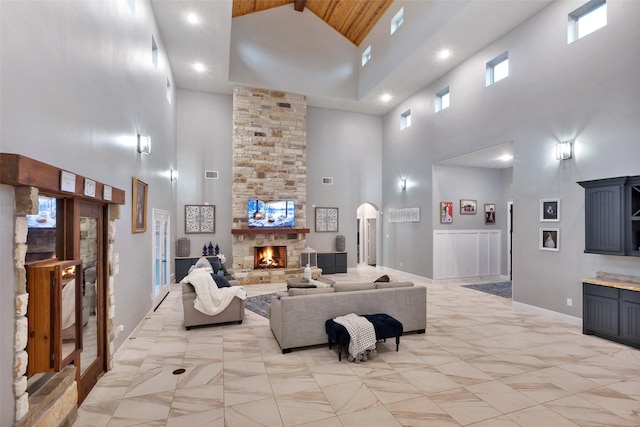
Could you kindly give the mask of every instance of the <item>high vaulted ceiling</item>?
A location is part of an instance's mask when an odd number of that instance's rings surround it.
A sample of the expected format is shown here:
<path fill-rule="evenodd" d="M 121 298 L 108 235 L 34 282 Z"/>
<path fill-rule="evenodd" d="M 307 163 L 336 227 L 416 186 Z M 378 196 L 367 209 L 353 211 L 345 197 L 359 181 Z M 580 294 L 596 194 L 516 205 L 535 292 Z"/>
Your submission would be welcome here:
<path fill-rule="evenodd" d="M 357 46 L 361 43 L 389 7 L 393 4 L 393 0 L 233 0 L 232 18 L 289 4 L 295 8 L 305 7 Z"/>
<path fill-rule="evenodd" d="M 176 88 L 224 94 L 231 94 L 236 84 L 300 93 L 306 96 L 308 105 L 312 106 L 383 115 L 411 96 L 435 81 L 475 54 L 537 13 L 554 0 L 395 0 L 307 0 L 303 13 L 294 11 L 295 0 L 150 0 L 162 43 L 171 67 Z M 362 49 L 336 33 L 337 39 L 322 31 L 317 22 L 330 28 L 331 22 L 341 23 L 346 30 L 348 17 L 357 25 L 363 26 L 380 18 L 364 18 L 364 12 L 353 12 L 356 5 L 384 16 L 384 31 L 381 19 L 366 39 L 378 32 L 388 35 L 388 19 L 396 8 L 405 7 L 404 24 L 397 35 L 411 46 L 412 52 L 400 58 L 391 53 L 396 65 L 379 73 L 353 96 L 354 91 L 338 95 L 320 92 L 318 81 L 330 79 L 331 68 L 320 65 L 323 56 L 335 57 L 334 52 L 344 52 L 347 46 L 352 46 L 353 56 L 345 66 L 357 74 L 355 82 L 362 82 L 362 71 L 371 75 L 370 70 L 357 70 Z M 246 31 L 243 48 L 251 48 L 246 55 L 259 65 L 250 70 L 258 77 L 272 65 L 291 66 L 291 71 L 283 71 L 273 81 L 253 83 L 232 73 L 232 46 L 238 48 L 231 35 L 240 28 Z M 368 67 L 375 66 L 380 59 L 381 45 L 373 45 L 374 59 Z M 188 25 L 186 18 L 191 11 L 200 17 L 199 25 Z M 451 50 L 451 56 L 444 61 L 437 58 L 438 52 L 444 48 Z M 196 61 L 204 65 L 204 72 L 193 71 Z M 381 93 L 390 93 L 391 101 L 381 102 Z M 321 51 L 325 53 L 309 60 L 309 52 Z M 301 81 L 308 84 L 309 90 L 298 89 Z M 279 52 L 286 52 L 290 52 L 288 59 L 278 57 Z M 296 56 L 299 48 L 306 49 L 305 55 Z M 254 48 L 263 40 L 262 50 Z M 278 28 L 283 22 L 291 28 Z M 368 29 L 354 32 L 364 34 Z M 281 36 L 288 31 L 288 38 Z M 244 15 L 233 18 L 236 13 Z"/>

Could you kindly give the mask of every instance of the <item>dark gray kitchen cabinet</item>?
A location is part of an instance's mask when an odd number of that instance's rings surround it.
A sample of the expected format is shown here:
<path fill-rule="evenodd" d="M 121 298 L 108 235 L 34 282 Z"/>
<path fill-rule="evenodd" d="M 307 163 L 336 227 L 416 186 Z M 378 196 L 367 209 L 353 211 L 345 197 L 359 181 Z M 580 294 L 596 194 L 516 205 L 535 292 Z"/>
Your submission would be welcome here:
<path fill-rule="evenodd" d="M 578 182 L 585 190 L 585 253 L 640 256 L 640 176 L 620 177 Z"/>

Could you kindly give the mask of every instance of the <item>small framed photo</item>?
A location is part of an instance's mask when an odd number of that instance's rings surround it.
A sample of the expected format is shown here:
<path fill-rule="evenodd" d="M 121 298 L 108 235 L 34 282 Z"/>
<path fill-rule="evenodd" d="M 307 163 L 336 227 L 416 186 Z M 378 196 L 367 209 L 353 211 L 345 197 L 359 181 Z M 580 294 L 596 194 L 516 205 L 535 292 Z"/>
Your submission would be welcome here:
<path fill-rule="evenodd" d="M 496 205 L 494 204 L 484 204 L 484 223 L 487 225 L 491 225 L 496 223 L 495 211 Z"/>
<path fill-rule="evenodd" d="M 147 223 L 147 210 L 148 188 L 148 184 L 133 176 L 132 206 L 132 233 L 143 233 L 146 231 Z"/>
<path fill-rule="evenodd" d="M 96 181 L 86 178 L 84 180 L 84 195 L 90 197 L 95 197 L 96 193 Z"/>
<path fill-rule="evenodd" d="M 453 221 L 453 202 L 440 202 L 440 223 L 447 224 L 451 224 Z"/>
<path fill-rule="evenodd" d="M 540 199 L 540 222 L 560 222 L 560 199 Z"/>
<path fill-rule="evenodd" d="M 326 207 L 315 207 L 315 232 L 338 232 L 338 208 Z"/>
<path fill-rule="evenodd" d="M 215 233 L 215 205 L 185 205 L 185 234 L 208 233 Z"/>
<path fill-rule="evenodd" d="M 540 228 L 539 235 L 539 249 L 547 251 L 559 251 L 559 243 L 560 232 L 559 228 Z"/>
<path fill-rule="evenodd" d="M 468 199 L 460 199 L 460 214 L 470 214 L 475 215 L 477 212 L 477 202 L 476 200 Z"/>

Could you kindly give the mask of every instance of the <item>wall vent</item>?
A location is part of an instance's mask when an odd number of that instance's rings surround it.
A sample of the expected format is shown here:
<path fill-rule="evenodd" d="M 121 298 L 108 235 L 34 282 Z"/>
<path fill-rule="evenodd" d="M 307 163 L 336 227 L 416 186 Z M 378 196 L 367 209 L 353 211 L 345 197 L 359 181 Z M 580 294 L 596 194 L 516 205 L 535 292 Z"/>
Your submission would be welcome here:
<path fill-rule="evenodd" d="M 329 185 L 333 185 L 333 178 L 331 177 L 323 177 L 322 180 L 322 184 Z"/>
<path fill-rule="evenodd" d="M 278 102 L 278 107 L 287 108 L 291 108 L 291 104 L 290 103 Z"/>
<path fill-rule="evenodd" d="M 266 133 L 262 132 L 254 132 L 254 136 L 259 137 L 266 137 Z"/>
<path fill-rule="evenodd" d="M 218 171 L 214 171 L 208 170 L 206 171 L 205 172 L 205 179 L 219 179 L 219 173 Z"/>

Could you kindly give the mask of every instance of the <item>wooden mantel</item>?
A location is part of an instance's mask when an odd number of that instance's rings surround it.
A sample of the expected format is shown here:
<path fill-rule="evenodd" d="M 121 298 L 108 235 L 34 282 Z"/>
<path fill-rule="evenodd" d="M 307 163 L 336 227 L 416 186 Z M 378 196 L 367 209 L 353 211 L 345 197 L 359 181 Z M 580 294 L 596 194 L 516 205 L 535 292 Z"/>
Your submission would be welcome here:
<path fill-rule="evenodd" d="M 232 235 L 256 235 L 263 234 L 261 235 L 274 234 L 306 234 L 310 232 L 310 228 L 266 228 L 260 227 L 258 228 L 250 228 L 232 229 L 231 232 Z"/>
<path fill-rule="evenodd" d="M 73 192 L 69 191 L 62 191 L 61 186 L 61 173 L 63 169 L 30 158 L 22 155 L 5 153 L 0 153 L 0 183 L 20 187 L 24 186 L 29 187 L 35 187 L 47 193 L 55 195 L 79 198 L 105 203 L 118 204 L 122 205 L 125 204 L 125 191 L 112 186 L 111 200 L 103 200 L 103 191 L 105 184 L 77 174 L 73 174 L 75 177 L 75 187 Z M 84 194 L 85 179 L 88 179 L 94 183 L 95 187 L 95 196 L 88 196 Z"/>

